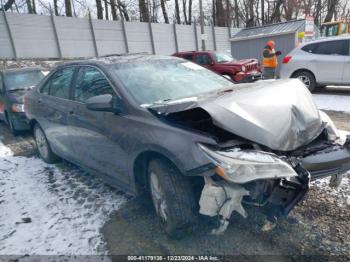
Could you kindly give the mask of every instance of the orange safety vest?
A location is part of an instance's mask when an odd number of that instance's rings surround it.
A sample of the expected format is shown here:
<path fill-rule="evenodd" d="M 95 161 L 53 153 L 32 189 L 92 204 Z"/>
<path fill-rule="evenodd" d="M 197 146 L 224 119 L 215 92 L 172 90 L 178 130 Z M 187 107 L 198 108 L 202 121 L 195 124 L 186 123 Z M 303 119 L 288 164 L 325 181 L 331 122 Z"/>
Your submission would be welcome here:
<path fill-rule="evenodd" d="M 268 50 L 270 54 L 273 54 L 273 56 L 269 57 L 264 57 L 263 55 L 263 59 L 262 61 L 263 67 L 270 68 L 277 68 L 278 64 L 277 56 L 275 54 L 275 50 L 272 50 L 268 48 L 265 48 L 264 51 L 267 50 Z"/>

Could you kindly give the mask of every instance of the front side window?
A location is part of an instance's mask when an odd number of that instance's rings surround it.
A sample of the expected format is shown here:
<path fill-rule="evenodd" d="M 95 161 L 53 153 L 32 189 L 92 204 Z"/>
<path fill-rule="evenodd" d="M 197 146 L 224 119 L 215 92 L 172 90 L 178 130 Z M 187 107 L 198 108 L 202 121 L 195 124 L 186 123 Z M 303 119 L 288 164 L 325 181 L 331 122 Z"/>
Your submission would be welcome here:
<path fill-rule="evenodd" d="M 225 78 L 192 62 L 186 62 L 173 59 L 164 59 L 160 60 L 156 60 L 132 62 L 117 64 L 113 65 L 112 70 L 117 76 L 127 90 L 135 99 L 141 105 L 156 103 L 162 101 L 168 101 L 191 97 L 195 97 L 203 95 L 207 95 L 212 92 L 217 92 L 220 90 L 234 87 L 233 83 Z"/>
<path fill-rule="evenodd" d="M 196 63 L 202 65 L 210 65 L 211 61 L 210 57 L 208 56 L 210 55 L 204 54 L 198 54 L 197 56 L 196 54 L 195 61 Z"/>
<path fill-rule="evenodd" d="M 85 66 L 87 67 L 81 67 L 78 74 L 75 89 L 74 96 L 75 100 L 84 103 L 86 102 L 86 100 L 94 96 L 109 94 L 113 96 L 116 95 L 112 87 L 106 78 L 97 68 L 91 67 Z"/>
<path fill-rule="evenodd" d="M 73 67 L 70 67 L 59 70 L 52 75 L 47 83 L 46 83 L 41 91 L 43 93 L 49 94 L 49 95 L 61 98 L 68 99 L 69 99 L 70 87 L 73 75 L 75 68 Z"/>

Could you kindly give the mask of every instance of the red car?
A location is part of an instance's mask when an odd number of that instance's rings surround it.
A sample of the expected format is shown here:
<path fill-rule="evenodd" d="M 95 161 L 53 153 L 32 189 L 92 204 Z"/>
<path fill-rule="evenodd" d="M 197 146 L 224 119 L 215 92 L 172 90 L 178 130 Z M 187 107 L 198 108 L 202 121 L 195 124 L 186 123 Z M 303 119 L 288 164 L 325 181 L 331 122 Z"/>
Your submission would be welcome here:
<path fill-rule="evenodd" d="M 187 52 L 178 52 L 172 55 L 174 56 L 182 58 L 189 60 L 221 75 L 229 77 L 233 81 L 238 83 L 254 81 L 261 78 L 261 72 L 259 64 L 257 59 L 251 59 L 235 60 L 230 54 L 222 53 L 211 51 L 191 51 Z"/>

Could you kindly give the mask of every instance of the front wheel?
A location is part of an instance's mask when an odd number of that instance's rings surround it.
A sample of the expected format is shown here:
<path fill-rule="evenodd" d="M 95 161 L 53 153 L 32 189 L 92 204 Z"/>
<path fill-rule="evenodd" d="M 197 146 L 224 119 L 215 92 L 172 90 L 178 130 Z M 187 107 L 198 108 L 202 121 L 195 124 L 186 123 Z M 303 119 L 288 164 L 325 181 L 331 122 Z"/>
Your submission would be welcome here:
<path fill-rule="evenodd" d="M 188 179 L 184 176 L 170 163 L 159 159 L 156 159 L 151 161 L 148 168 L 149 188 L 155 210 L 166 233 L 173 238 L 181 238 L 188 232 L 192 231 L 197 221 L 196 203 L 193 190 Z"/>
<path fill-rule="evenodd" d="M 300 79 L 309 90 L 311 92 L 313 92 L 315 89 L 317 84 L 316 81 L 315 77 L 310 72 L 306 71 L 300 71 L 296 73 L 291 77 Z"/>
<path fill-rule="evenodd" d="M 42 128 L 37 124 L 34 127 L 34 136 L 37 147 L 37 149 L 41 158 L 47 163 L 49 163 L 49 164 L 57 162 L 59 160 L 58 156 L 53 153 Z"/>

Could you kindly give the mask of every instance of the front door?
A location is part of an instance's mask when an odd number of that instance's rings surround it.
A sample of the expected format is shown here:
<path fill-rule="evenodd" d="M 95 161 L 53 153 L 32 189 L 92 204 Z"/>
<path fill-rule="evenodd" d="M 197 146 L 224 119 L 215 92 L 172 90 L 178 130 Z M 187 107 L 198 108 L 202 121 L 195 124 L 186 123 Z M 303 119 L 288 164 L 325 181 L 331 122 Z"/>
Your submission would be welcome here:
<path fill-rule="evenodd" d="M 206 53 L 195 54 L 194 62 L 210 70 L 212 70 L 212 66 L 213 62 L 210 56 Z"/>
<path fill-rule="evenodd" d="M 92 111 L 87 109 L 85 104 L 86 100 L 94 96 L 109 94 L 117 96 L 106 76 L 98 68 L 90 66 L 81 66 L 78 73 L 74 90 L 74 98 L 76 106 L 73 114 L 69 116 L 69 123 L 68 127 L 71 131 L 72 141 L 76 156 L 82 165 L 93 169 L 119 181 L 121 184 L 129 184 L 130 181 L 127 175 L 127 158 L 126 153 L 121 146 L 123 137 L 122 133 L 123 127 L 123 117 L 110 112 L 106 112 Z"/>

